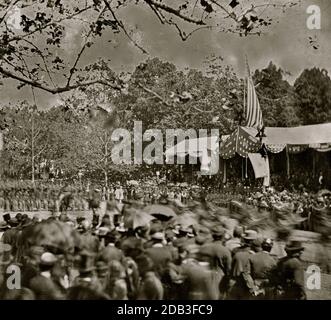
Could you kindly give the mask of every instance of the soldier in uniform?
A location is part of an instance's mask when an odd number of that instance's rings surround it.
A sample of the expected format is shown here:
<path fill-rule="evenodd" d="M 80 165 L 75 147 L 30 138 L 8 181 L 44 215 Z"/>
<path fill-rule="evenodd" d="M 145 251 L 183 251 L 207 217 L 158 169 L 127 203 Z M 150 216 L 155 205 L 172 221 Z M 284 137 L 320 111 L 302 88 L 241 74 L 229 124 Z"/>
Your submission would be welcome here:
<path fill-rule="evenodd" d="M 39 266 L 40 273 L 30 279 L 29 284 L 29 288 L 35 293 L 36 299 L 45 300 L 60 300 L 64 299 L 65 295 L 65 290 L 59 282 L 55 278 L 53 272 L 55 266 L 57 262 L 57 257 L 50 252 L 46 252 L 41 255 Z"/>
<path fill-rule="evenodd" d="M 231 275 L 233 280 L 229 292 L 229 299 L 241 300 L 241 299 L 245 300 L 250 299 L 258 295 L 258 289 L 253 280 L 251 273 L 251 265 L 250 261 L 254 253 L 255 253 L 252 249 L 252 242 L 257 240 L 258 236 L 257 232 L 253 230 L 247 230 L 242 237 L 244 242 L 241 248 L 234 254 L 232 262 L 232 266 Z"/>
<path fill-rule="evenodd" d="M 143 255 L 137 258 L 137 262 L 141 279 L 137 294 L 137 300 L 162 300 L 164 296 L 164 289 L 156 271 L 155 265 L 150 257 L 146 255 Z"/>
<path fill-rule="evenodd" d="M 304 249 L 300 241 L 293 241 L 286 245 L 285 249 L 287 256 L 281 259 L 278 264 L 277 269 L 279 284 L 282 290 L 280 295 L 280 299 L 289 300 L 305 300 L 307 299 L 305 291 L 304 280 L 304 267 L 303 263 L 301 259 L 301 255 Z"/>
<path fill-rule="evenodd" d="M 213 242 L 204 244 L 200 249 L 200 255 L 210 258 L 208 260 L 212 269 L 216 271 L 218 275 L 218 279 L 217 279 L 220 290 L 221 296 L 224 297 L 228 289 L 230 277 L 232 258 L 230 250 L 223 245 L 223 239 L 226 233 L 224 228 L 220 226 L 216 226 L 212 228 L 212 232 Z"/>
<path fill-rule="evenodd" d="M 275 258 L 270 255 L 270 251 L 272 247 L 272 242 L 270 239 L 266 239 L 263 241 L 256 241 L 253 243 L 256 253 L 250 257 L 251 270 L 251 274 L 255 284 L 262 294 L 258 298 L 265 299 L 272 299 L 272 290 L 269 279 L 272 277 L 272 274 L 277 264 Z"/>

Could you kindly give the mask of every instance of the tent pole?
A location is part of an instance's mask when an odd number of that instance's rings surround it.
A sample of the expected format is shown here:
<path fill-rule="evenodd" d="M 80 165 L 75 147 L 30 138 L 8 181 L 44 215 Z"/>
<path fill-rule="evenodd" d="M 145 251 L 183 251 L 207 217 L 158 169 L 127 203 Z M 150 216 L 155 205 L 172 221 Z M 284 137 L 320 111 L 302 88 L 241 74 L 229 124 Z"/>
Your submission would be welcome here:
<path fill-rule="evenodd" d="M 315 177 L 316 173 L 315 175 L 316 167 L 316 163 L 315 152 L 316 151 L 312 150 L 313 156 L 313 160 L 312 158 L 313 162 L 313 177 Z"/>
<path fill-rule="evenodd" d="M 247 158 L 246 156 L 245 161 L 245 176 L 246 180 L 248 177 L 248 173 L 247 170 L 248 172 L 247 168 L 248 169 L 247 165 L 248 167 Z"/>
<path fill-rule="evenodd" d="M 290 178 L 290 160 L 289 156 L 288 145 L 286 145 L 286 151 L 287 167 L 287 177 Z"/>
<path fill-rule="evenodd" d="M 226 170 L 227 169 L 226 164 L 226 159 L 224 159 L 224 165 L 223 180 L 223 184 L 226 184 L 227 179 L 227 175 Z"/>

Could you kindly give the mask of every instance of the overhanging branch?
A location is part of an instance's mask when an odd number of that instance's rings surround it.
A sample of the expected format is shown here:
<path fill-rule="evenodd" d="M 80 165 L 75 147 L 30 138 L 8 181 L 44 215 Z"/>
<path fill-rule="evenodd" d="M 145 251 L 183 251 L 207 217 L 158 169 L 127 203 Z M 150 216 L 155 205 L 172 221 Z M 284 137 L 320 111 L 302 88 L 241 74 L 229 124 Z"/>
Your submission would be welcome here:
<path fill-rule="evenodd" d="M 122 87 L 118 85 L 109 83 L 105 81 L 101 80 L 97 80 L 85 82 L 77 83 L 73 85 L 69 85 L 62 87 L 51 88 L 36 81 L 30 80 L 30 79 L 19 76 L 11 72 L 0 67 L 0 73 L 7 77 L 14 79 L 21 82 L 32 86 L 53 94 L 56 94 L 70 91 L 78 88 L 83 87 L 89 86 L 95 84 L 101 84 L 110 87 L 115 90 L 122 90 Z"/>
<path fill-rule="evenodd" d="M 206 24 L 203 20 L 199 19 L 194 19 L 196 18 L 189 17 L 181 13 L 179 9 L 176 9 L 172 7 L 166 5 L 162 3 L 158 2 L 154 0 L 144 0 L 146 3 L 166 12 L 176 16 L 182 19 L 187 22 L 199 25 L 204 25 Z"/>

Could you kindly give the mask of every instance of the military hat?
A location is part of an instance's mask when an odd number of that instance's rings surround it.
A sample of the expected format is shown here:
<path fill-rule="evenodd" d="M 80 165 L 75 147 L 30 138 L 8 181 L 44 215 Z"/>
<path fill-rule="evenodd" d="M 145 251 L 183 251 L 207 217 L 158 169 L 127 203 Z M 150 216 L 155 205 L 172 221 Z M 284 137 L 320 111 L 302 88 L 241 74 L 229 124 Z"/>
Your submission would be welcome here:
<path fill-rule="evenodd" d="M 258 238 L 258 233 L 254 230 L 246 230 L 244 234 L 243 235 L 243 239 L 246 240 L 250 241 L 254 240 Z"/>
<path fill-rule="evenodd" d="M 49 252 L 46 252 L 42 254 L 40 258 L 40 265 L 49 266 L 53 266 L 57 261 L 58 260 L 56 256 L 53 254 Z"/>
<path fill-rule="evenodd" d="M 304 250 L 304 247 L 303 247 L 301 242 L 299 241 L 292 241 L 286 245 L 285 250 L 285 251 L 290 253 L 299 252 Z"/>
<path fill-rule="evenodd" d="M 0 231 L 4 231 L 10 228 L 10 227 L 7 223 L 6 221 L 1 221 L 0 224 Z"/>

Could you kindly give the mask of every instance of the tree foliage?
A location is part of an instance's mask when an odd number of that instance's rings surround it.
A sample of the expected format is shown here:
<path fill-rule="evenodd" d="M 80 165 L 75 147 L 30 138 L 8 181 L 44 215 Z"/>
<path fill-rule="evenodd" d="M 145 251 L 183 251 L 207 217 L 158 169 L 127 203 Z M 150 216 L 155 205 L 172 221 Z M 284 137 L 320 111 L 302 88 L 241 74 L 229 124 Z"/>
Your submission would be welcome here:
<path fill-rule="evenodd" d="M 267 30 L 274 21 L 274 16 L 299 2 L 299 0 L 280 0 L 274 3 L 266 3 L 260 0 L 203 0 L 199 1 L 175 0 L 124 0 L 118 1 L 102 0 L 4 0 L 0 2 L 0 73 L 3 79 L 9 78 L 18 81 L 18 87 L 29 85 L 54 94 L 65 92 L 78 88 L 84 88 L 97 83 L 116 90 L 121 90 L 123 85 L 119 78 L 114 74 L 105 77 L 96 70 L 89 68 L 87 64 L 82 62 L 82 58 L 88 51 L 93 52 L 92 56 L 97 56 L 95 43 L 100 40 L 108 42 L 114 40 L 118 33 L 122 33 L 140 51 L 148 53 L 135 39 L 134 31 L 130 26 L 130 18 L 129 11 L 134 13 L 143 10 L 146 14 L 153 15 L 157 21 L 163 25 L 170 25 L 184 42 L 193 34 L 202 29 L 236 33 L 241 36 L 245 35 L 258 34 Z M 76 33 L 80 36 L 81 43 L 67 51 L 66 47 L 71 35 Z M 92 65 L 96 61 L 89 61 Z"/>
<path fill-rule="evenodd" d="M 220 134 L 230 134 L 239 125 L 243 125 L 243 102 L 244 82 L 228 67 L 212 59 L 208 59 L 205 73 L 194 69 L 180 70 L 171 63 L 154 58 L 147 60 L 136 67 L 132 74 L 121 75 L 126 85 L 126 92 L 115 92 L 110 88 L 105 89 L 101 83 L 77 89 L 59 106 L 41 110 L 26 103 L 15 106 L 5 106 L 0 111 L 0 126 L 4 133 L 5 147 L 2 153 L 3 176 L 17 178 L 21 177 L 29 178 L 35 173 L 40 176 L 46 170 L 60 173 L 66 177 L 77 177 L 79 172 L 83 172 L 85 177 L 89 177 L 108 180 L 131 175 L 137 170 L 151 172 L 157 168 L 145 165 L 142 167 L 113 164 L 111 156 L 114 143 L 111 139 L 112 131 L 119 127 L 132 131 L 135 120 L 143 123 L 143 132 L 148 129 L 160 129 L 164 134 L 166 129 L 219 129 Z M 330 79 L 326 71 L 317 69 L 304 70 L 292 87 L 286 80 L 286 73 L 271 62 L 267 67 L 254 73 L 254 79 L 266 126 L 290 126 L 331 121 L 330 112 Z M 105 76 L 112 73 L 106 61 L 99 60 L 93 68 Z"/>
<path fill-rule="evenodd" d="M 300 121 L 295 104 L 295 100 L 293 88 L 284 78 L 286 76 L 286 72 L 272 63 L 271 61 L 268 66 L 261 70 L 256 70 L 254 74 L 254 81 L 256 85 L 257 96 L 258 95 L 262 110 L 264 122 L 266 126 L 277 127 L 286 127 L 299 125 Z"/>
<path fill-rule="evenodd" d="M 327 122 L 331 122 L 331 80 L 326 70 L 317 68 L 305 69 L 294 83 L 294 88 L 296 96 L 296 105 L 298 110 L 298 114 L 303 124 L 313 124 Z"/>

